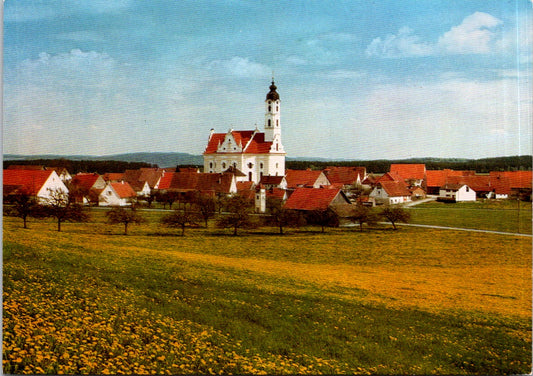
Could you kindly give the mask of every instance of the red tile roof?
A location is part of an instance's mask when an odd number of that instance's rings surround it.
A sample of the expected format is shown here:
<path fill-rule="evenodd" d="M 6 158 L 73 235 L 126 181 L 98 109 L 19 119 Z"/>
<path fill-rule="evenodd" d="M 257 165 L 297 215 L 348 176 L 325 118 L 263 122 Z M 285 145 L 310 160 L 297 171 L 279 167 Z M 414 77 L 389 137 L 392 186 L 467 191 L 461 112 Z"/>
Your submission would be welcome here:
<path fill-rule="evenodd" d="M 333 202 L 337 195 L 342 194 L 340 189 L 303 188 L 297 188 L 287 200 L 284 207 L 287 209 L 302 210 L 326 210 Z"/>
<path fill-rule="evenodd" d="M 412 179 L 422 180 L 425 178 L 426 170 L 425 164 L 391 164 L 390 168 L 390 172 L 395 172 L 405 180 Z"/>
<path fill-rule="evenodd" d="M 273 188 L 266 190 L 266 197 L 269 198 L 274 198 L 282 200 L 284 200 L 286 196 L 286 190 L 278 188 Z"/>
<path fill-rule="evenodd" d="M 207 173 L 185 172 L 177 172 L 174 173 L 168 189 L 172 189 L 182 191 L 212 191 L 220 193 L 230 193 L 232 182 L 234 178 L 234 174 L 224 173 Z"/>
<path fill-rule="evenodd" d="M 35 196 L 46 182 L 54 171 L 52 170 L 45 171 L 41 170 L 29 170 L 7 169 L 3 171 L 3 186 L 17 186 L 27 194 Z"/>
<path fill-rule="evenodd" d="M 531 189 L 532 187 L 533 174 L 532 171 L 507 171 L 505 172 L 490 172 L 490 176 L 502 176 L 508 178 L 511 189 Z"/>
<path fill-rule="evenodd" d="M 114 183 L 110 183 L 112 187 L 117 194 L 120 198 L 125 198 L 136 197 L 136 193 L 130 185 L 129 183 L 125 182 L 124 183 L 120 182 L 116 182 Z"/>
<path fill-rule="evenodd" d="M 366 167 L 344 167 L 330 166 L 324 169 L 324 173 L 332 184 L 339 183 L 345 185 L 352 185 L 356 183 L 358 176 L 361 181 L 365 179 L 366 173 Z"/>
<path fill-rule="evenodd" d="M 266 175 L 262 176 L 260 181 L 259 184 L 262 185 L 280 185 L 282 182 L 284 177 L 282 176 L 277 176 Z"/>
<path fill-rule="evenodd" d="M 446 178 L 449 176 L 476 176 L 475 171 L 457 170 L 446 169 L 442 170 L 427 170 L 426 173 L 427 180 L 426 181 L 426 187 L 439 187 L 444 186 L 446 182 Z"/>
<path fill-rule="evenodd" d="M 289 188 L 308 187 L 312 187 L 318 179 L 322 173 L 322 171 L 316 170 L 287 170 L 285 178 L 287 182 L 287 187 Z"/>
<path fill-rule="evenodd" d="M 384 174 L 375 181 L 375 183 L 387 182 L 388 181 L 401 182 L 405 184 L 405 180 L 396 172 L 392 172 L 392 171 Z"/>
<path fill-rule="evenodd" d="M 158 189 L 162 190 L 169 189 L 170 187 L 170 185 L 174 175 L 174 172 L 165 172 L 161 179 L 159 183 Z"/>
<path fill-rule="evenodd" d="M 411 196 L 411 194 L 409 190 L 403 182 L 393 181 L 383 181 L 378 183 L 378 186 L 380 186 L 385 190 L 389 197 L 396 197 Z"/>
<path fill-rule="evenodd" d="M 72 178 L 71 183 L 71 184 L 76 186 L 87 190 L 91 189 L 100 176 L 99 174 L 95 173 L 79 173 Z"/>
<path fill-rule="evenodd" d="M 124 173 L 105 173 L 103 176 L 104 180 L 114 182 L 123 180 L 124 176 Z"/>
<path fill-rule="evenodd" d="M 265 141 L 265 137 L 264 133 L 253 131 L 231 131 L 231 134 L 235 140 L 236 144 L 243 147 L 243 153 L 248 154 L 262 154 L 269 153 L 272 143 Z M 219 145 L 223 143 L 227 133 L 213 133 L 210 138 L 203 154 L 211 154 L 216 153 Z"/>
<path fill-rule="evenodd" d="M 238 191 L 248 190 L 252 190 L 254 187 L 254 182 L 252 181 L 245 181 L 243 182 L 237 182 L 236 185 Z"/>

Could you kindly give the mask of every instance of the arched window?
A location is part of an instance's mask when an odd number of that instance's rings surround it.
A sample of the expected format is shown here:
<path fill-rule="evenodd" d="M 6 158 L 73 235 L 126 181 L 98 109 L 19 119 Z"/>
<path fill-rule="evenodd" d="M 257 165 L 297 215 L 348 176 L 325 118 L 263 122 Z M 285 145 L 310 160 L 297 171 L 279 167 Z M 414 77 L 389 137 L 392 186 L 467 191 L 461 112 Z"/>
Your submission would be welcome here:
<path fill-rule="evenodd" d="M 264 166 L 262 162 L 260 164 L 260 168 L 263 169 L 263 165 Z"/>
<path fill-rule="evenodd" d="M 276 112 L 279 112 L 279 106 L 276 106 Z"/>
<path fill-rule="evenodd" d="M 252 172 L 250 171 L 248 175 L 249 181 L 252 181 Z"/>
<path fill-rule="evenodd" d="M 209 165 L 210 168 L 213 168 L 213 162 L 210 162 Z"/>
<path fill-rule="evenodd" d="M 225 169 L 226 168 L 226 164 L 224 161 L 222 164 L 222 168 Z"/>
<path fill-rule="evenodd" d="M 279 120 L 276 120 L 276 126 L 279 127 Z"/>
<path fill-rule="evenodd" d="M 273 111 L 272 110 L 271 106 L 269 106 L 268 109 L 269 112 Z"/>
<path fill-rule="evenodd" d="M 269 128 L 270 126 L 271 128 L 271 119 L 268 119 L 267 123 Z"/>

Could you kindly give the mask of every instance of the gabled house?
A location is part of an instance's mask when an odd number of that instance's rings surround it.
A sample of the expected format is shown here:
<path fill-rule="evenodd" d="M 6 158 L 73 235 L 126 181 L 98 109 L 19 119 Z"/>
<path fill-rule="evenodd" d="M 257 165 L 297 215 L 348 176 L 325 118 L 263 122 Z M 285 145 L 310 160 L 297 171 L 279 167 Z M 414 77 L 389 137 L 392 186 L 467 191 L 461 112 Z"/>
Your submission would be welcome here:
<path fill-rule="evenodd" d="M 173 175 L 167 190 L 170 190 L 181 193 L 185 196 L 186 193 L 198 192 L 215 196 L 225 196 L 235 194 L 237 193 L 237 182 L 234 174 L 226 173 L 212 173 L 176 172 Z"/>
<path fill-rule="evenodd" d="M 285 177 L 287 184 L 287 188 L 292 190 L 298 188 L 319 188 L 322 186 L 326 186 L 331 185 L 331 183 L 323 172 L 318 170 L 312 170 L 308 169 L 306 170 L 287 170 Z"/>
<path fill-rule="evenodd" d="M 73 177 L 70 183 L 71 190 L 70 194 L 73 196 L 75 201 L 80 203 L 87 204 L 94 202 L 98 202 L 98 197 L 101 192 L 105 187 L 106 183 L 102 176 L 96 173 L 79 173 Z"/>
<path fill-rule="evenodd" d="M 441 187 L 438 200 L 441 201 L 461 202 L 470 201 L 476 201 L 476 192 L 467 185 L 460 183 L 448 183 Z"/>
<path fill-rule="evenodd" d="M 287 189 L 287 182 L 284 176 L 276 176 L 264 175 L 261 179 L 258 185 L 267 190 L 274 188 Z"/>
<path fill-rule="evenodd" d="M 461 170 L 444 169 L 442 170 L 426 170 L 426 188 L 427 194 L 432 195 L 438 195 L 441 187 L 443 187 L 446 183 L 448 176 L 474 176 L 476 175 L 475 171 Z"/>
<path fill-rule="evenodd" d="M 399 175 L 407 184 L 410 187 L 418 186 L 424 189 L 426 188 L 426 168 L 425 164 L 391 164 L 390 168 L 390 172 Z"/>
<path fill-rule="evenodd" d="M 128 182 L 109 182 L 101 192 L 99 196 L 99 206 L 128 206 L 132 204 L 132 200 L 134 200 L 137 196 L 136 192 L 135 192 Z"/>
<path fill-rule="evenodd" d="M 370 198 L 374 200 L 376 204 L 384 204 L 389 205 L 400 204 L 411 201 L 411 193 L 403 181 L 383 181 L 378 183 L 369 195 Z"/>
<path fill-rule="evenodd" d="M 491 179 L 504 178 L 508 179 L 510 190 L 508 195 L 511 195 L 524 198 L 529 197 L 531 200 L 532 193 L 532 189 L 533 171 L 506 171 L 504 172 L 490 172 Z"/>
<path fill-rule="evenodd" d="M 68 195 L 69 191 L 67 187 L 54 170 L 33 170 L 11 169 L 7 169 L 3 171 L 3 187 L 4 195 L 15 195 L 19 193 L 27 194 L 35 198 L 40 202 L 46 204 L 52 197 L 52 192 L 58 191 Z"/>
<path fill-rule="evenodd" d="M 303 211 L 326 210 L 332 205 L 349 204 L 351 203 L 341 189 L 313 188 L 297 188 L 292 193 L 285 203 L 284 208 L 294 210 Z"/>
<path fill-rule="evenodd" d="M 338 184 L 344 189 L 351 189 L 361 187 L 363 182 L 366 177 L 366 167 L 349 167 L 327 166 L 323 171 L 329 181 L 333 185 Z"/>
<path fill-rule="evenodd" d="M 375 187 L 378 183 L 385 182 L 401 182 L 406 186 L 408 185 L 407 184 L 403 178 L 396 172 L 387 172 L 381 176 L 376 179 L 374 185 Z"/>

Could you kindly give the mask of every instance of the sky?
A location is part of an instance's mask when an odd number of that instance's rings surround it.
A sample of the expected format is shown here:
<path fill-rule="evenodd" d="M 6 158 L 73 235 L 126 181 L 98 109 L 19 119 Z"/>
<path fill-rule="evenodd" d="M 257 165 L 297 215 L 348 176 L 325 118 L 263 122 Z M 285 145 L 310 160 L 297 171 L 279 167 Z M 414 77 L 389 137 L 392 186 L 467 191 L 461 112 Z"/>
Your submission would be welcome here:
<path fill-rule="evenodd" d="M 106 155 L 135 152 L 176 152 L 203 154 L 211 127 L 217 131 L 263 129 L 265 116 L 265 97 L 273 76 L 281 99 L 282 141 L 288 157 L 315 157 L 358 160 L 429 157 L 442 158 L 478 158 L 532 154 L 532 60 L 533 30 L 532 3 L 528 0 L 336 1 L 290 0 L 180 0 L 5 0 L 3 24 L 3 154 Z"/>

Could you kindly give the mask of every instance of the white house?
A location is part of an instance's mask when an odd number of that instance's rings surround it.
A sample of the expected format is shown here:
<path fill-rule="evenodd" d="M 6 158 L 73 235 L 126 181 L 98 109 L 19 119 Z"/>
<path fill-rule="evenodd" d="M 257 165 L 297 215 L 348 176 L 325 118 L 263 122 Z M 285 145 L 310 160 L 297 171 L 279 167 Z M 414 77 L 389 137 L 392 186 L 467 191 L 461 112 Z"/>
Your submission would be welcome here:
<path fill-rule="evenodd" d="M 476 201 L 476 192 L 467 185 L 465 184 L 446 184 L 439 190 L 439 198 L 442 198 L 450 200 L 455 200 L 455 202 L 470 201 Z"/>
<path fill-rule="evenodd" d="M 37 198 L 38 201 L 45 204 L 50 200 L 54 192 L 61 192 L 68 196 L 69 190 L 54 170 L 29 170 L 7 169 L 3 171 L 3 186 L 4 194 L 10 193 L 11 194 L 24 193 Z"/>
<path fill-rule="evenodd" d="M 273 80 L 269 91 L 266 96 L 265 105 L 266 106 L 264 132 L 260 132 L 257 128 L 253 130 L 236 131 L 231 129 L 226 133 L 215 133 L 211 130 L 207 146 L 203 154 L 204 158 L 204 172 L 213 173 L 222 173 L 231 167 L 244 173 L 248 181 L 252 181 L 257 184 L 264 175 L 281 176 L 285 175 L 285 152 L 281 140 L 280 107 L 280 99 Z"/>
<path fill-rule="evenodd" d="M 125 182 L 109 182 L 106 186 L 102 191 L 99 196 L 99 206 L 126 206 L 131 205 L 131 202 L 137 195 L 129 183 Z"/>
<path fill-rule="evenodd" d="M 380 181 L 376 186 L 369 195 L 369 197 L 374 199 L 377 204 L 385 204 L 389 205 L 400 204 L 411 201 L 411 193 L 403 181 Z"/>

